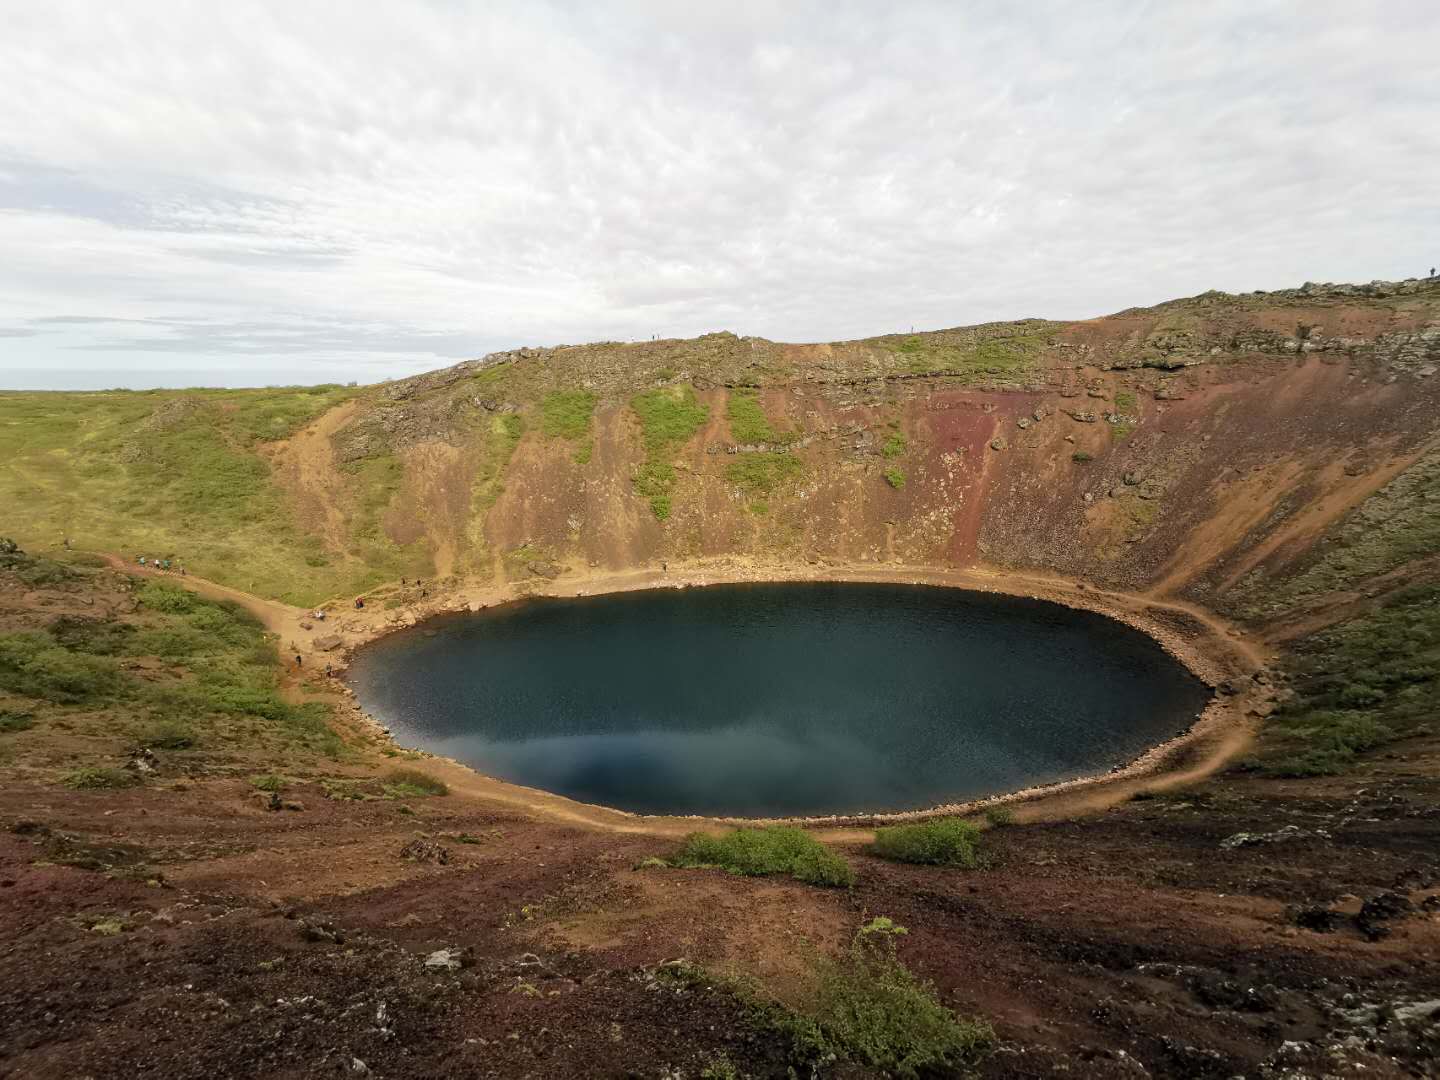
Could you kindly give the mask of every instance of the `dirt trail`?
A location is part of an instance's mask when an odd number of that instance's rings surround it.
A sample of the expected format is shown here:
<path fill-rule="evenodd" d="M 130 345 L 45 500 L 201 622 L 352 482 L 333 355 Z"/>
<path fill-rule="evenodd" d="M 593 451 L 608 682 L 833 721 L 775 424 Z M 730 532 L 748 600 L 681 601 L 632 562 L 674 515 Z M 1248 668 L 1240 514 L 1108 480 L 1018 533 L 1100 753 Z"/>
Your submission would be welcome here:
<path fill-rule="evenodd" d="M 346 514 L 334 495 L 344 489 L 335 468 L 332 438 L 352 417 L 360 404 L 359 399 L 352 399 L 324 413 L 290 439 L 275 445 L 272 451 L 274 459 L 302 507 L 302 516 L 320 528 L 330 551 L 339 553 L 346 549 Z"/>

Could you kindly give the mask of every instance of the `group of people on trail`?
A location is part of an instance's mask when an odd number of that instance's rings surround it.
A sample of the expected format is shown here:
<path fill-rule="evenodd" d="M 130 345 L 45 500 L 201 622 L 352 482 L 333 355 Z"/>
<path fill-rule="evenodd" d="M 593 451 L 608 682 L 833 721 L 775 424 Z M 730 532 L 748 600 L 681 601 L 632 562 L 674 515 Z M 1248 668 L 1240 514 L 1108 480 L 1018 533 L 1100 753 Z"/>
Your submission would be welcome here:
<path fill-rule="evenodd" d="M 172 561 L 168 558 L 148 558 L 141 554 L 137 559 L 137 564 L 142 568 L 148 566 L 163 572 L 169 572 L 172 568 Z M 180 575 L 185 576 L 187 572 L 182 564 L 174 567 Z"/>

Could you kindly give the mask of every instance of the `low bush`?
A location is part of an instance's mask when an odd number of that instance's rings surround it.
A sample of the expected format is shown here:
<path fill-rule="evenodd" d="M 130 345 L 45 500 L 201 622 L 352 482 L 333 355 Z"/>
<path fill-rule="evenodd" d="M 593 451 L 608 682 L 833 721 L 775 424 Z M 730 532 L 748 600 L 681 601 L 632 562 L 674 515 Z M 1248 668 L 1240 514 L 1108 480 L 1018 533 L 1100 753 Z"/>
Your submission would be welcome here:
<path fill-rule="evenodd" d="M 260 791 L 275 793 L 282 790 L 285 782 L 282 777 L 274 774 L 262 774 L 251 777 L 250 782 L 253 787 Z"/>
<path fill-rule="evenodd" d="M 9 710 L 0 710 L 0 734 L 17 732 L 30 729 L 33 725 L 33 716 L 29 713 L 22 713 Z"/>
<path fill-rule="evenodd" d="M 744 876 L 788 874 L 805 883 L 826 886 L 849 886 L 855 882 L 854 870 L 845 861 L 803 830 L 787 826 L 771 826 L 760 828 L 742 828 L 717 836 L 697 832 L 689 835 L 671 862 L 674 866 L 718 868 Z"/>
<path fill-rule="evenodd" d="M 1093 460 L 1093 455 L 1083 450 L 1074 452 L 1071 456 L 1071 460 L 1076 463 L 1086 463 Z"/>
<path fill-rule="evenodd" d="M 861 928 L 848 951 L 837 960 L 821 962 L 819 987 L 810 1019 L 826 1043 L 853 1059 L 867 1063 L 888 1075 L 911 1079 L 938 1069 L 972 1063 L 994 1043 L 991 1026 L 977 1020 L 962 1020 L 941 1003 L 932 985 L 916 976 L 896 956 L 895 941 L 907 930 L 882 917 Z"/>
<path fill-rule="evenodd" d="M 893 488 L 897 490 L 903 489 L 906 483 L 906 477 L 903 471 L 897 467 L 892 467 L 885 470 L 882 475 L 886 482 Z"/>
<path fill-rule="evenodd" d="M 987 822 L 993 827 L 1004 827 L 1013 824 L 1015 820 L 1015 814 L 1012 808 L 1005 806 L 993 806 L 985 809 L 984 816 Z"/>
<path fill-rule="evenodd" d="M 449 791 L 448 786 L 445 782 L 417 769 L 400 768 L 391 770 L 385 778 L 384 787 L 386 794 L 396 798 L 404 798 L 448 795 Z"/>
<path fill-rule="evenodd" d="M 766 452 L 740 455 L 726 466 L 726 479 L 753 497 L 768 495 L 797 476 L 803 469 L 803 462 L 794 454 L 782 452 Z"/>
<path fill-rule="evenodd" d="M 812 958 L 813 986 L 791 1007 L 773 1000 L 752 982 L 710 972 L 681 960 L 660 966 L 655 976 L 683 991 L 728 992 L 746 1006 L 748 1024 L 789 1037 L 793 1062 L 809 1066 L 809 1074 L 838 1059 L 866 1064 L 889 1076 L 911 1079 L 924 1075 L 967 1073 L 994 1045 L 994 1031 L 983 1021 L 959 1018 L 942 1004 L 933 986 L 910 971 L 897 956 L 896 941 L 908 931 L 884 916 L 865 924 L 839 958 Z"/>
<path fill-rule="evenodd" d="M 872 849 L 877 855 L 896 861 L 920 864 L 949 866 L 973 869 L 981 866 L 980 829 L 974 823 L 958 818 L 941 818 L 877 829 Z"/>

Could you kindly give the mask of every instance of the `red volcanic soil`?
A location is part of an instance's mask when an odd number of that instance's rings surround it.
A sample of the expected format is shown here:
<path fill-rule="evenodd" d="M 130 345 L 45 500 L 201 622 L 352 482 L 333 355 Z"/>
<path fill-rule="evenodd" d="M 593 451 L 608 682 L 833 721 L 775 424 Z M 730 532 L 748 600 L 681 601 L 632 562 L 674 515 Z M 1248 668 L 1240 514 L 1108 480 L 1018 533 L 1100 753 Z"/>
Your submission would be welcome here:
<path fill-rule="evenodd" d="M 802 996 L 809 955 L 837 950 L 864 918 L 884 913 L 910 929 L 899 954 L 959 1013 L 990 1018 L 1001 1044 L 979 1069 L 982 1076 L 1173 1076 L 1296 1075 L 1433 1076 L 1435 1031 L 1385 1018 L 1440 996 L 1440 788 L 1434 739 L 1416 741 L 1360 778 L 1281 784 L 1232 775 L 1077 821 L 1002 827 L 985 834 L 994 865 L 976 872 L 899 865 L 842 847 L 860 874 L 852 891 L 704 871 L 636 867 L 674 849 L 673 839 L 556 823 L 456 795 L 397 803 L 329 800 L 315 782 L 285 792 L 304 808 L 269 812 L 243 780 L 213 780 L 110 793 L 71 793 L 11 783 L 0 794 L 0 924 L 6 929 L 0 963 L 0 1075 L 20 1077 L 396 1076 L 693 1076 L 720 1054 L 751 1076 L 785 1076 L 787 1040 L 749 1024 L 744 1006 L 722 990 L 677 988 L 654 978 L 655 966 L 677 958 L 756 978 L 781 999 Z M 1241 832 L 1274 836 L 1270 842 L 1224 843 Z M 425 966 L 442 949 L 459 965 Z M 871 1075 L 858 1065 L 834 1075 Z"/>

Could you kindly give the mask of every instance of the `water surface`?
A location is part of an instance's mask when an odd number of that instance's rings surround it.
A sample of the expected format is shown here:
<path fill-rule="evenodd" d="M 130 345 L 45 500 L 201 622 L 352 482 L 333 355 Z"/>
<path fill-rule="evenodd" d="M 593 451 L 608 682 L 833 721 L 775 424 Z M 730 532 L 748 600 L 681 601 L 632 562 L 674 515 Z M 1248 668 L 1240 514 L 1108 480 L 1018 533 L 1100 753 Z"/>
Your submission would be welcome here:
<path fill-rule="evenodd" d="M 371 644 L 357 655 L 349 675 L 363 708 L 391 727 L 398 742 L 462 760 L 484 773 L 590 802 L 641 812 L 729 815 L 809 815 L 920 808 L 1103 771 L 1188 728 L 1207 700 L 1208 690 L 1150 638 L 1114 620 L 1044 602 L 927 586 L 797 583 L 656 590 L 577 599 L 535 599 L 474 614 L 441 617 Z"/>

